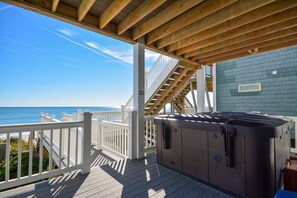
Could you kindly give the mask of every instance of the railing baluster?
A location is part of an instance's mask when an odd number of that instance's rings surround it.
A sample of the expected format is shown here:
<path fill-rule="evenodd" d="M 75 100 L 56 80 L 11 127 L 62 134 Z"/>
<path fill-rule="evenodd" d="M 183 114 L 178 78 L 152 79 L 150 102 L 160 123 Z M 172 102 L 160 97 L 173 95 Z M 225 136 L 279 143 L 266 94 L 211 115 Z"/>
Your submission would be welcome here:
<path fill-rule="evenodd" d="M 50 146 L 49 161 L 49 171 L 52 171 L 52 164 L 53 150 L 53 130 L 51 130 L 50 133 Z"/>
<path fill-rule="evenodd" d="M 75 158 L 75 165 L 79 164 L 78 163 L 78 127 L 76 127 L 76 142 L 75 146 L 76 144 Z"/>
<path fill-rule="evenodd" d="M 17 174 L 17 178 L 20 179 L 21 175 L 21 164 L 22 148 L 22 132 L 19 132 L 18 143 L 18 165 L 17 172 L 18 170 Z"/>
<path fill-rule="evenodd" d="M 68 145 L 67 154 L 67 167 L 70 167 L 70 132 L 71 128 L 68 128 L 68 143 L 67 147 Z"/>
<path fill-rule="evenodd" d="M 62 136 L 63 138 L 62 134 L 62 130 L 63 132 L 62 128 L 60 128 L 59 141 L 59 163 L 58 161 L 59 165 L 59 171 L 61 169 L 62 161 L 62 143 L 63 140 Z"/>
<path fill-rule="evenodd" d="M 43 146 L 44 132 L 45 131 L 41 130 L 40 135 L 40 140 L 39 155 L 39 174 L 42 174 L 43 170 Z"/>
<path fill-rule="evenodd" d="M 32 175 L 32 170 L 33 154 L 33 131 L 30 131 L 29 140 L 29 146 L 30 144 L 29 151 L 29 177 L 33 176 Z"/>
<path fill-rule="evenodd" d="M 6 144 L 6 151 L 5 162 L 6 166 L 4 167 L 6 167 L 5 172 L 6 170 L 5 175 L 5 181 L 8 182 L 9 180 L 9 173 L 10 169 L 9 171 L 10 163 L 10 133 L 7 133 Z"/>

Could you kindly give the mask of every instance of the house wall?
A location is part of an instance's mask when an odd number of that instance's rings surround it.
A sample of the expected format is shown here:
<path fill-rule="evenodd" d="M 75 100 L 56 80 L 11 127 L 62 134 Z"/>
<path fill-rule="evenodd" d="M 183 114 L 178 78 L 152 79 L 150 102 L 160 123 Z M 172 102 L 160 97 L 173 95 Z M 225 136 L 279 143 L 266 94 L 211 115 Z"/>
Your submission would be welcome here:
<path fill-rule="evenodd" d="M 285 48 L 265 53 L 258 54 L 225 62 L 217 63 L 216 71 L 217 79 L 216 83 L 217 89 L 217 111 L 259 111 L 263 113 L 280 114 L 290 116 L 297 116 L 297 46 L 292 46 L 294 47 Z M 238 93 L 238 84 L 249 84 L 251 83 L 261 83 L 262 88 L 261 92 Z M 271 74 L 273 71 L 277 71 L 276 75 Z"/>

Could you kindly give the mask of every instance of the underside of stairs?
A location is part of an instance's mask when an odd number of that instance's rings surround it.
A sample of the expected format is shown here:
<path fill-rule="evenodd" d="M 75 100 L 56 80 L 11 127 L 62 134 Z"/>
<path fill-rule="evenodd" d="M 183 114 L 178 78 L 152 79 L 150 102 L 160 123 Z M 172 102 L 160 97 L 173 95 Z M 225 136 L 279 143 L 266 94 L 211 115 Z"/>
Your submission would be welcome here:
<path fill-rule="evenodd" d="M 186 99 L 187 94 L 191 91 L 191 87 L 192 85 L 192 89 L 195 90 L 197 89 L 197 82 L 195 77 L 192 77 L 187 83 L 180 91 L 180 92 L 177 93 L 173 99 L 173 101 L 174 109 L 175 109 L 177 113 L 185 113 L 185 108 L 190 108 L 190 106 L 187 106 L 184 102 L 187 98 Z M 210 77 L 206 77 L 206 84 L 208 92 L 212 92 L 213 90 L 212 78 Z"/>
<path fill-rule="evenodd" d="M 145 114 L 146 116 L 151 115 L 157 115 L 164 106 L 172 100 L 175 96 L 189 81 L 196 71 L 196 69 L 185 67 L 179 64 L 177 64 L 161 85 L 155 92 L 150 99 L 146 102 L 145 107 Z"/>

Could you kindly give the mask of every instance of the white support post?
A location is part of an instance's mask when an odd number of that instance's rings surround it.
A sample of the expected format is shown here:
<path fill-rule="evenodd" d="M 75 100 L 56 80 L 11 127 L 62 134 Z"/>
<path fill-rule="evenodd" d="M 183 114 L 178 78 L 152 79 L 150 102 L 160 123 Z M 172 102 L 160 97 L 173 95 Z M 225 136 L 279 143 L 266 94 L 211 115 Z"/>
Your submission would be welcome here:
<path fill-rule="evenodd" d="M 84 129 L 83 140 L 82 149 L 83 147 L 82 156 L 82 174 L 86 174 L 90 172 L 91 162 L 91 133 L 92 125 L 91 127 L 92 121 L 92 115 L 90 112 L 86 112 L 82 115 L 84 115 Z"/>
<path fill-rule="evenodd" d="M 201 69 L 197 70 L 196 74 L 197 82 L 197 112 L 204 112 L 205 110 L 205 84 L 206 86 L 205 77 L 205 67 L 203 66 L 201 66 Z"/>
<path fill-rule="evenodd" d="M 190 86 L 192 98 L 194 105 L 194 112 L 197 113 L 197 105 L 195 96 L 192 82 L 190 82 Z"/>
<path fill-rule="evenodd" d="M 133 136 L 132 138 L 132 146 L 136 146 L 137 150 L 137 154 L 136 155 L 138 159 L 143 157 L 144 155 L 144 103 L 145 81 L 145 51 L 144 38 L 140 38 L 136 44 L 134 44 L 133 55 L 133 110 L 137 112 L 137 114 L 136 119 L 133 119 L 134 123 L 136 120 L 136 140 Z M 131 136 L 135 135 L 134 131 Z M 132 152 L 134 149 L 133 147 Z M 131 155 L 134 156 L 134 154 Z"/>
<path fill-rule="evenodd" d="M 212 68 L 212 72 L 213 86 L 213 110 L 214 112 L 217 111 L 217 98 L 216 83 L 216 64 L 213 64 Z"/>
<path fill-rule="evenodd" d="M 124 123 L 125 117 L 125 105 L 121 105 L 121 123 Z"/>

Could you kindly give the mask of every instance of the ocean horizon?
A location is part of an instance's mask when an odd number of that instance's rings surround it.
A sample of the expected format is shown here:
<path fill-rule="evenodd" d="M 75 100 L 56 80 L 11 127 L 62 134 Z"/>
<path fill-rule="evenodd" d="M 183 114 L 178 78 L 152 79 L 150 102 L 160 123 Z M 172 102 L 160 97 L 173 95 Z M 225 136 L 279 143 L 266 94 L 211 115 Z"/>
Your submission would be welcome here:
<path fill-rule="evenodd" d="M 0 125 L 15 124 L 35 123 L 39 123 L 40 121 L 40 114 L 41 112 L 55 115 L 57 119 L 61 119 L 62 113 L 63 112 L 70 114 L 77 112 L 78 109 L 86 110 L 87 109 L 91 111 L 107 111 L 118 110 L 121 108 L 111 107 L 106 107 L 100 106 L 96 107 L 92 106 L 74 106 L 70 107 L 69 106 L 65 107 L 0 107 Z"/>

